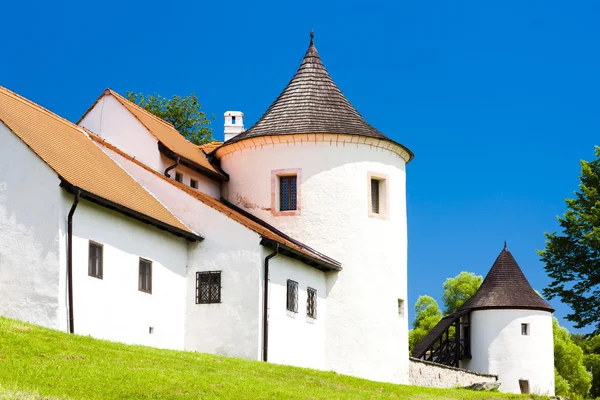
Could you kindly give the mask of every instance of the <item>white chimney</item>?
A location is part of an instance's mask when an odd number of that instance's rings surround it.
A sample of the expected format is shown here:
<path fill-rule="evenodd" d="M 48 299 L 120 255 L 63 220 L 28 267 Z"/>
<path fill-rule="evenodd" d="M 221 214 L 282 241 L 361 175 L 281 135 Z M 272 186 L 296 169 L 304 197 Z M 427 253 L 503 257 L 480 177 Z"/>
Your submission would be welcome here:
<path fill-rule="evenodd" d="M 239 111 L 226 111 L 224 114 L 224 121 L 225 119 L 224 128 L 224 140 L 227 141 L 231 139 L 244 131 L 244 127 L 243 122 L 244 114 Z"/>

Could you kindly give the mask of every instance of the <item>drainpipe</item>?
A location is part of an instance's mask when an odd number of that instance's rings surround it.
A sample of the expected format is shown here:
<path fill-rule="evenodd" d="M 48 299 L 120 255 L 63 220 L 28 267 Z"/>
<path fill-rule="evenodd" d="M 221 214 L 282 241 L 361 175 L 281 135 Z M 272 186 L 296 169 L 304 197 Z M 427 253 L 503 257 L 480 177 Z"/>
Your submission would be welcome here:
<path fill-rule="evenodd" d="M 178 166 L 180 161 L 180 156 L 177 156 L 175 164 L 172 165 L 167 168 L 166 169 L 164 173 L 165 176 L 169 178 L 170 178 L 170 176 L 169 171 Z"/>
<path fill-rule="evenodd" d="M 67 268 L 68 290 L 68 303 L 69 325 L 69 333 L 73 334 L 74 332 L 73 300 L 72 266 L 72 223 L 73 215 L 78 204 L 81 191 L 79 188 L 77 188 L 74 197 L 74 201 L 68 215 L 67 249 Z"/>
<path fill-rule="evenodd" d="M 268 357 L 268 293 L 269 271 L 269 260 L 274 257 L 279 253 L 279 244 L 276 244 L 275 251 L 267 256 L 266 257 L 264 263 L 264 272 L 263 305 L 263 361 L 267 363 Z"/>

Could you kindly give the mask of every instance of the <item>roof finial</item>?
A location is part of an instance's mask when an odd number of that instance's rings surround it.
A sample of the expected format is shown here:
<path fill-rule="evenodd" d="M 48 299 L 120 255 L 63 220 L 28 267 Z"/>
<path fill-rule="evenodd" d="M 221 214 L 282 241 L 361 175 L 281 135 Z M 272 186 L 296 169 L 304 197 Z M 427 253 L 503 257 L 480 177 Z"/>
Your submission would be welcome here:
<path fill-rule="evenodd" d="M 310 31 L 310 46 L 314 46 L 314 32 L 312 28 Z"/>
<path fill-rule="evenodd" d="M 507 243 L 505 239 L 504 244 L 504 250 L 507 250 Z"/>

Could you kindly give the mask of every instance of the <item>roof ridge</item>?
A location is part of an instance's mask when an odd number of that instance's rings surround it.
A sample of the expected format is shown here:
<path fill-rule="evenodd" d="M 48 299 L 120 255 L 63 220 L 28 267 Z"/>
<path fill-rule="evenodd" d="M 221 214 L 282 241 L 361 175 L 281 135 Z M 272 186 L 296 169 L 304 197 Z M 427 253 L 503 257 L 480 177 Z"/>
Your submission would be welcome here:
<path fill-rule="evenodd" d="M 28 99 L 5 87 L 0 86 L 0 91 L 3 92 L 12 97 L 16 100 L 42 112 L 54 119 L 81 132 L 85 134 L 81 127 L 66 119 L 53 112 L 42 106 Z"/>
<path fill-rule="evenodd" d="M 177 131 L 174 126 L 174 125 L 164 120 L 153 114 L 137 104 L 137 103 L 133 102 L 119 94 L 119 93 L 109 88 L 105 88 L 104 96 L 107 92 L 115 97 L 120 101 L 126 101 L 131 104 L 142 112 L 153 118 L 159 122 L 164 124 L 171 128 L 175 129 Z"/>

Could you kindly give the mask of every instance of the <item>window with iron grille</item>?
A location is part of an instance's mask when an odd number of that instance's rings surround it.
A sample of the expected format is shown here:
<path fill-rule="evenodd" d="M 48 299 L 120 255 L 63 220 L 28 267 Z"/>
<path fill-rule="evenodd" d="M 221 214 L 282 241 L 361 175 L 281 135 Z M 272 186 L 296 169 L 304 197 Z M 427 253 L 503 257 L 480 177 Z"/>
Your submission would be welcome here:
<path fill-rule="evenodd" d="M 287 310 L 296 313 L 298 312 L 298 282 L 291 280 L 287 280 Z"/>
<path fill-rule="evenodd" d="M 280 211 L 289 211 L 297 209 L 297 175 L 291 176 L 279 176 L 280 204 Z"/>
<path fill-rule="evenodd" d="M 371 179 L 371 202 L 372 212 L 376 214 L 380 214 L 380 180 L 376 179 Z"/>
<path fill-rule="evenodd" d="M 139 290 L 148 293 L 152 293 L 152 262 L 146 259 L 140 258 L 139 261 Z"/>
<path fill-rule="evenodd" d="M 196 273 L 196 304 L 221 303 L 221 271 L 203 271 Z"/>
<path fill-rule="evenodd" d="M 100 244 L 89 240 L 89 252 L 88 275 L 90 276 L 102 279 L 103 273 L 103 246 Z"/>
<path fill-rule="evenodd" d="M 183 181 L 183 174 L 179 172 L 176 172 L 175 176 L 175 180 L 182 183 Z"/>
<path fill-rule="evenodd" d="M 317 290 L 309 287 L 307 289 L 307 310 L 306 312 L 308 317 L 315 319 L 316 319 L 317 315 Z"/>

